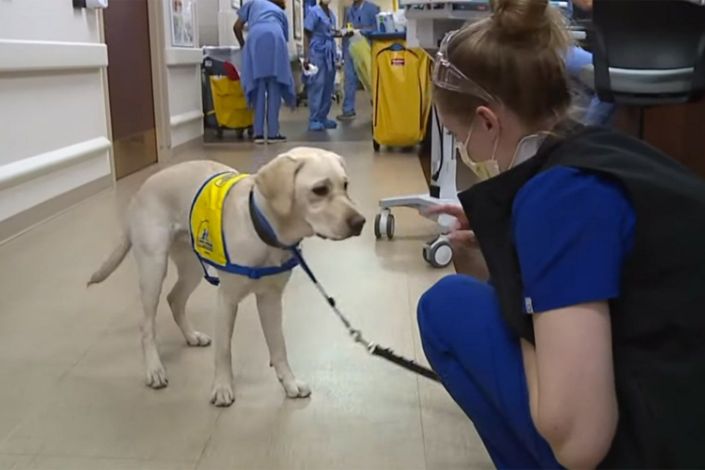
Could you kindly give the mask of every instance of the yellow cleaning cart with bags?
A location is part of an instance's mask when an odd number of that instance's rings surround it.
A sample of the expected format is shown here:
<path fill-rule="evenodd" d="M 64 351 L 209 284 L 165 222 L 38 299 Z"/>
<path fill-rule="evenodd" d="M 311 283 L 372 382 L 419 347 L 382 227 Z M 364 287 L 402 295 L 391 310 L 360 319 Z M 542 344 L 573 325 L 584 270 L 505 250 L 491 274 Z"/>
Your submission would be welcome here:
<path fill-rule="evenodd" d="M 219 127 L 231 129 L 249 129 L 253 124 L 253 113 L 247 104 L 243 89 L 239 80 L 233 80 L 226 76 L 211 76 L 210 81 L 214 110 L 217 122 Z"/>
<path fill-rule="evenodd" d="M 218 138 L 223 138 L 224 130 L 234 130 L 239 138 L 243 138 L 246 132 L 251 138 L 253 121 L 253 111 L 248 107 L 238 72 L 233 63 L 229 61 L 216 59 L 211 57 L 205 57 L 201 67 L 202 95 L 203 101 L 204 127 L 216 130 Z"/>
<path fill-rule="evenodd" d="M 419 48 L 406 48 L 405 33 L 368 33 L 367 37 L 371 40 L 373 103 L 373 145 L 376 152 L 381 146 L 410 148 L 421 142 L 425 135 L 431 109 L 431 85 L 430 74 L 431 60 L 426 52 Z"/>

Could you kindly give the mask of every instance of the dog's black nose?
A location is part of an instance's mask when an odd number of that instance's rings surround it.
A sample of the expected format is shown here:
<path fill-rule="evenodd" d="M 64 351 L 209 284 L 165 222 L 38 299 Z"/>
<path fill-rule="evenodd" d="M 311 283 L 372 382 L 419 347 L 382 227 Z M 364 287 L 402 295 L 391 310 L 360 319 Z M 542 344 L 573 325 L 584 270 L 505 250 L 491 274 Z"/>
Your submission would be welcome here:
<path fill-rule="evenodd" d="M 364 226 L 366 219 L 360 214 L 355 214 L 348 219 L 348 223 L 350 228 L 354 235 L 360 235 Z"/>

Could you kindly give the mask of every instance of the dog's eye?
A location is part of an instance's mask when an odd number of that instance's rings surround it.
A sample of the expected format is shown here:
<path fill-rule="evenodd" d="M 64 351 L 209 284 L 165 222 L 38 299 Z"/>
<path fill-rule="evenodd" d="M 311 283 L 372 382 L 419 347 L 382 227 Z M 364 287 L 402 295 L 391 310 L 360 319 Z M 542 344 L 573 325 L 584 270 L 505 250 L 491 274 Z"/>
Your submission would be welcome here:
<path fill-rule="evenodd" d="M 329 194 L 329 190 L 328 186 L 318 186 L 313 188 L 313 193 L 318 196 L 323 197 Z"/>
<path fill-rule="evenodd" d="M 346 180 L 344 183 L 344 190 L 347 191 L 348 189 L 349 184 Z"/>

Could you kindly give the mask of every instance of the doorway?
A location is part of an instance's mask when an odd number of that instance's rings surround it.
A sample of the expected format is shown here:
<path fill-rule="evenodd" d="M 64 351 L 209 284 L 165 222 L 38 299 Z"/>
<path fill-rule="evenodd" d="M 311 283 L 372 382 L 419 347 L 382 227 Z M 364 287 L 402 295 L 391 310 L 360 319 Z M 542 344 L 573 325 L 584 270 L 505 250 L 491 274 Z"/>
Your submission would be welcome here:
<path fill-rule="evenodd" d="M 104 27 L 109 63 L 107 71 L 114 159 L 116 176 L 119 179 L 157 162 L 157 148 L 152 81 L 152 75 L 148 9 L 148 0 L 111 0 L 108 7 L 104 12 Z"/>

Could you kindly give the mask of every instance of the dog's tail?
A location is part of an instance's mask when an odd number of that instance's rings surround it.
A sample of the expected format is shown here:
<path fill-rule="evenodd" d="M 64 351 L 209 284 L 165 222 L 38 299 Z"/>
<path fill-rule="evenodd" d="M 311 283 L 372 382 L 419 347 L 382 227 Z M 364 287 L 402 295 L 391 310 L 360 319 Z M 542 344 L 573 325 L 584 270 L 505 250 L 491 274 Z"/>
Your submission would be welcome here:
<path fill-rule="evenodd" d="M 93 273 L 86 286 L 90 286 L 94 284 L 100 283 L 109 277 L 112 273 L 122 262 L 132 246 L 131 241 L 125 232 L 123 233 L 117 246 L 113 250 L 107 259 L 103 263 L 99 269 L 94 273 Z"/>

